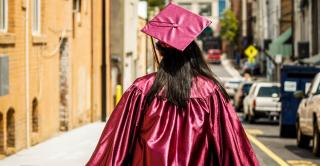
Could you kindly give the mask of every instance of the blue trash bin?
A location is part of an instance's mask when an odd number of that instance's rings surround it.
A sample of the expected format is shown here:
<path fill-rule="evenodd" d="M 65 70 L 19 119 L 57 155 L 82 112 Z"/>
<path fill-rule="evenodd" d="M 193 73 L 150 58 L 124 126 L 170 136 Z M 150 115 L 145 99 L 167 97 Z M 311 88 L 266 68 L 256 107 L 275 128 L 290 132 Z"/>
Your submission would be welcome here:
<path fill-rule="evenodd" d="M 320 68 L 311 66 L 291 65 L 284 65 L 281 69 L 281 95 L 280 99 L 282 104 L 281 106 L 280 123 L 279 121 L 280 129 L 280 137 L 296 137 L 296 126 L 295 126 L 297 118 L 297 111 L 299 104 L 301 100 L 294 97 L 294 92 L 299 91 L 306 91 L 306 85 L 311 82 L 317 73 L 320 72 Z"/>

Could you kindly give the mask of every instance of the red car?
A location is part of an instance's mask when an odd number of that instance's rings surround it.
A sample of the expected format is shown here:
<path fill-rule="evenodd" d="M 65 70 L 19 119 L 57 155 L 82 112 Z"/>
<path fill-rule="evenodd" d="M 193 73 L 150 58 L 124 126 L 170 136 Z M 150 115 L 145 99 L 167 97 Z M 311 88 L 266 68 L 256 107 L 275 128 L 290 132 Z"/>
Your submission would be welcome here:
<path fill-rule="evenodd" d="M 209 49 L 207 53 L 207 61 L 210 63 L 214 63 L 221 64 L 221 50 L 217 49 Z"/>

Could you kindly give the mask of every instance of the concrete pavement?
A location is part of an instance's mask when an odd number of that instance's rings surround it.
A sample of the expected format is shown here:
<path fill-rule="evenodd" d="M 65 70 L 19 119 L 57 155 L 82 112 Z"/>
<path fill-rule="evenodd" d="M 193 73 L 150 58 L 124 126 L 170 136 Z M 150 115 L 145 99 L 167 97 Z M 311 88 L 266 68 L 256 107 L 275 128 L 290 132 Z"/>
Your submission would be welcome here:
<path fill-rule="evenodd" d="M 102 131 L 104 127 L 105 123 L 94 123 L 69 131 L 71 132 L 64 133 L 30 148 L 19 152 L 0 161 L 0 166 L 80 166 L 85 164 L 88 160 L 94 149 Z"/>

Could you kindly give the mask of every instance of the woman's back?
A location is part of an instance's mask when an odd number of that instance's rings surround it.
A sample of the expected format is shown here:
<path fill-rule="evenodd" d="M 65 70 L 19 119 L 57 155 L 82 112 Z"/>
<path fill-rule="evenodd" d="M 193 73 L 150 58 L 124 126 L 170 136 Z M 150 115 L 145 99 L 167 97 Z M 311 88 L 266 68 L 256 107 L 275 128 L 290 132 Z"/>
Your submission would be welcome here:
<path fill-rule="evenodd" d="M 136 80 L 132 86 L 127 90 L 109 121 L 103 133 L 96 150 L 91 159 L 87 165 L 170 165 L 258 165 L 258 163 L 239 120 L 231 105 L 221 92 L 216 84 L 208 78 L 201 76 L 193 78 L 190 97 L 186 107 L 180 107 L 175 105 L 168 101 L 166 97 L 160 94 L 148 105 L 146 101 L 146 96 L 155 79 L 155 74 L 150 74 Z"/>
<path fill-rule="evenodd" d="M 130 88 L 125 92 L 108 121 L 95 151 L 87 165 L 93 166 L 118 165 L 158 165 L 162 166 L 173 165 L 219 165 L 223 166 L 236 165 L 250 166 L 258 163 L 240 122 L 230 103 L 225 90 L 217 80 L 203 58 L 202 52 L 194 40 L 210 22 L 204 18 L 171 3 L 144 27 L 144 32 L 160 40 L 155 46 L 162 58 L 159 64 L 157 73 L 147 75 L 136 80 Z"/>

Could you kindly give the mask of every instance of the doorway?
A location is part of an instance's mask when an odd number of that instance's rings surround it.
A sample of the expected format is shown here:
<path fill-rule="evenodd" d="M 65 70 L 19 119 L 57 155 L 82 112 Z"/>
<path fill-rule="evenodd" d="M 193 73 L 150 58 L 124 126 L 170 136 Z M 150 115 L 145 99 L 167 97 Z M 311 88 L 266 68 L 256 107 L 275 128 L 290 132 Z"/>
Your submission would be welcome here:
<path fill-rule="evenodd" d="M 69 108 L 69 100 L 68 102 L 69 90 L 68 76 L 69 70 L 69 47 L 67 38 L 63 38 L 61 42 L 60 49 L 59 51 L 60 55 L 59 62 L 60 60 L 59 67 L 59 71 L 60 77 L 59 75 L 60 83 L 60 109 L 59 107 L 60 129 L 62 131 L 67 131 L 68 129 L 69 122 L 68 121 L 69 116 L 68 112 Z"/>

